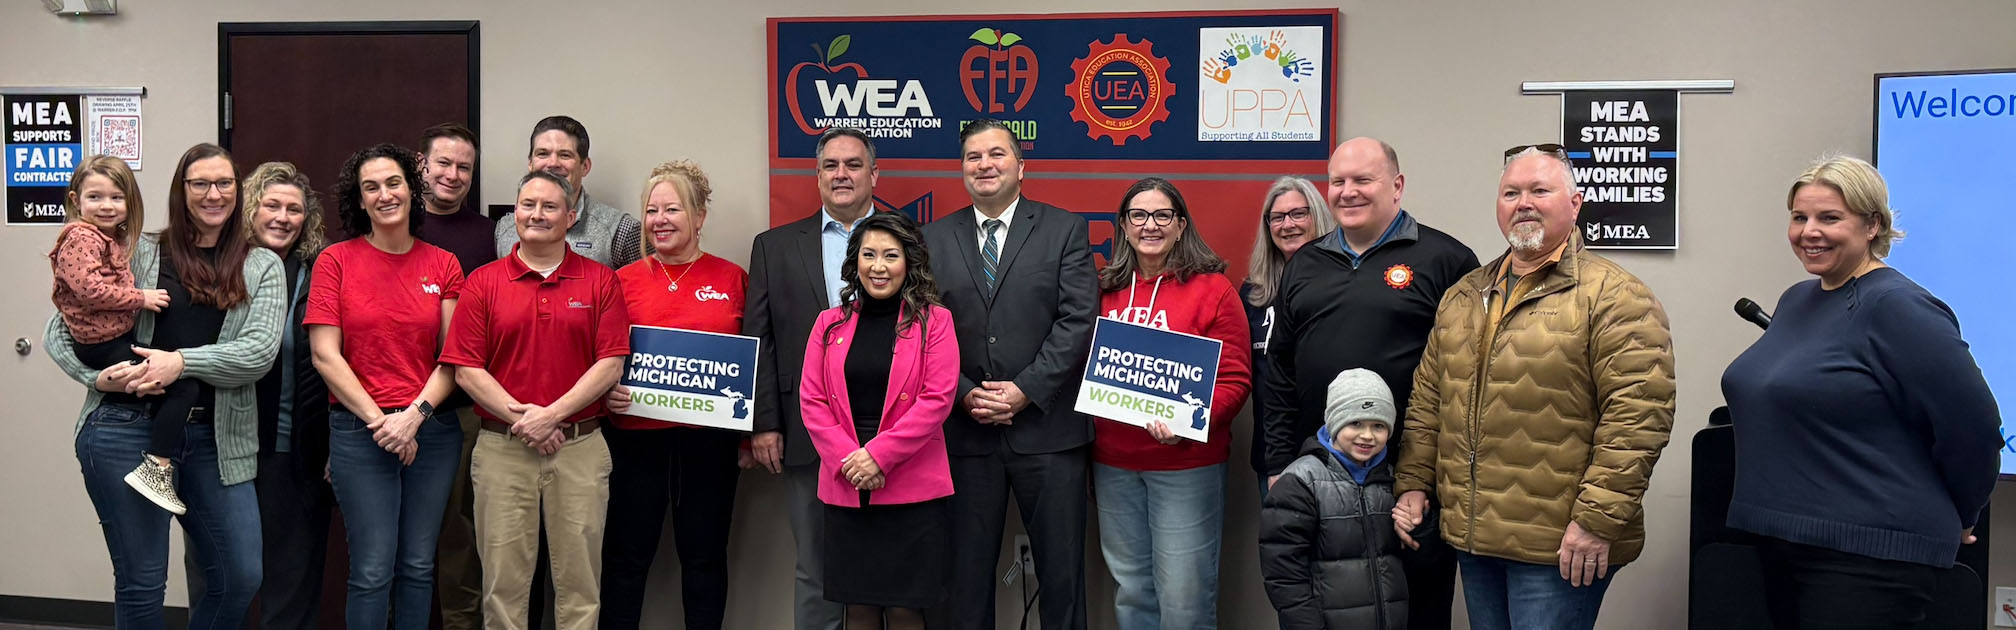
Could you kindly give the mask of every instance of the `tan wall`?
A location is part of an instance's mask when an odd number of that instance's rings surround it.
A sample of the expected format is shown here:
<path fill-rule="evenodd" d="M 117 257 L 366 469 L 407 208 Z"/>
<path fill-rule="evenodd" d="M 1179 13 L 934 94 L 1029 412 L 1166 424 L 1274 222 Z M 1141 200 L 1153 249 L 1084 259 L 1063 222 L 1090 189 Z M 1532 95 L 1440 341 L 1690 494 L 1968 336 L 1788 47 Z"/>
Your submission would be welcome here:
<path fill-rule="evenodd" d="M 1681 251 L 1615 255 L 1659 292 L 1674 322 L 1681 396 L 1677 432 L 1646 499 L 1652 537 L 1644 557 L 1614 583 L 1601 626 L 1608 628 L 1683 628 L 1689 436 L 1720 401 L 1720 370 L 1757 335 L 1728 311 L 1737 296 L 1753 296 L 1769 309 L 1782 288 L 1804 276 L 1787 254 L 1781 219 L 1783 188 L 1809 158 L 1828 151 L 1868 153 L 1873 72 L 2016 66 L 2016 4 L 1995 0 L 1911 2 L 1805 0 L 1780 2 L 1344 2 L 1342 112 L 1345 133 L 1378 135 L 1398 146 L 1407 167 L 1407 209 L 1492 257 L 1503 248 L 1489 209 L 1502 147 L 1557 137 L 1558 100 L 1518 94 L 1521 80 L 1734 79 L 1734 94 L 1683 96 Z M 516 173 L 527 128 L 542 115 L 566 112 L 584 121 L 598 139 L 590 185 L 603 199 L 628 199 L 650 165 L 674 157 L 698 157 L 710 169 L 718 196 L 707 234 L 708 250 L 745 261 L 749 239 L 765 227 L 764 18 L 768 16 L 940 13 L 955 7 L 923 0 L 585 3 L 355 1 L 332 3 L 193 0 L 123 3 L 123 16 L 83 20 L 54 17 L 32 2 L 0 2 L 0 85 L 146 85 L 145 191 L 166 190 L 173 161 L 187 145 L 214 139 L 217 21 L 481 19 L 485 167 Z M 109 601 L 110 568 L 72 457 L 70 431 L 81 394 L 38 350 L 33 356 L 0 358 L 0 539 L 0 594 Z M 738 507 L 730 622 L 735 627 L 785 627 L 790 545 L 776 479 L 750 473 Z M 55 230 L 0 227 L 0 268 L 24 270 L 3 284 L 15 298 L 0 304 L 0 344 L 38 335 L 49 312 L 46 253 Z M 1223 606 L 1226 628 L 1268 627 L 1272 616 L 1256 583 L 1250 474 L 1235 466 L 1226 536 Z M 1039 0 L 998 9 L 1017 12 L 1244 8 L 1195 0 L 1084 5 L 1059 0 Z M 1094 616 L 1110 628 L 1110 590 L 1094 560 Z M 486 203 L 508 197 L 511 177 L 484 177 Z M 668 559 L 658 593 L 675 600 Z M 656 618 L 672 624 L 672 604 L 657 604 Z M 179 576 L 171 582 L 170 603 L 183 602 Z M 1043 175 L 1036 165 L 1029 175 L 1039 194 Z M 1998 577 L 2008 580 L 2012 562 L 1998 562 Z M 1005 617 L 1017 594 L 1003 591 Z M 1296 0 L 1281 0 L 1280 6 L 1323 6 Z"/>

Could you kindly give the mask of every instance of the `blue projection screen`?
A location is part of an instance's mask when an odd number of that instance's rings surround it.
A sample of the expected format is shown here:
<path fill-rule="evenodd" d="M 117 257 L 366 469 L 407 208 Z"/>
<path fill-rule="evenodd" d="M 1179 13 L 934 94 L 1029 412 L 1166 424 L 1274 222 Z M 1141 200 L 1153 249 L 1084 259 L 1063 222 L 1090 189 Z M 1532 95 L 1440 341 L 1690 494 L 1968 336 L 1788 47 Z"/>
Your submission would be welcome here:
<path fill-rule="evenodd" d="M 1907 236 L 1895 244 L 1887 262 L 1933 292 L 1956 311 L 1964 336 L 2002 408 L 2004 441 L 2001 473 L 2016 474 L 2016 454 L 2008 439 L 2016 434 L 2009 403 L 2016 400 L 2016 327 L 2008 321 L 2016 300 L 2005 256 L 2016 249 L 2016 233 L 2008 220 L 2016 217 L 2016 69 L 1972 72 L 1889 74 L 1876 76 L 1875 161 L 1890 187 L 1891 203 Z"/>

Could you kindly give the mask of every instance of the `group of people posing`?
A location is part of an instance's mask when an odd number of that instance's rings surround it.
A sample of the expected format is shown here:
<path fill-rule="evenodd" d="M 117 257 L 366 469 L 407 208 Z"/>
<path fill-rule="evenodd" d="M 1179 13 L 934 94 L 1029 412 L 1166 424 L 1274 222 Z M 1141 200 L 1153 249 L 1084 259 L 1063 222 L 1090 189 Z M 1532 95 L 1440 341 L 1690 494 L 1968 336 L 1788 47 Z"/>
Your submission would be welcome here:
<path fill-rule="evenodd" d="M 382 143 L 351 155 L 332 188 L 342 241 L 325 245 L 320 194 L 293 165 L 273 161 L 244 171 L 220 146 L 196 145 L 177 163 L 165 230 L 144 235 L 141 192 L 122 160 L 92 157 L 71 178 L 46 344 L 59 367 L 88 388 L 74 446 L 112 558 L 119 628 L 161 628 L 170 517 L 179 517 L 189 544 L 192 628 L 238 628 L 256 600 L 261 628 L 315 627 L 331 508 L 341 510 L 350 554 L 344 619 L 351 629 L 425 628 L 437 608 L 448 628 L 521 629 L 544 614 L 546 581 L 559 628 L 636 628 L 669 510 L 687 628 L 722 627 L 737 477 L 750 467 L 786 477 L 795 560 L 792 606 L 797 629 L 990 628 L 1009 496 L 1031 538 L 1042 628 L 1086 627 L 1086 522 L 1096 506 L 1098 547 L 1117 586 L 1112 607 L 1122 629 L 1214 628 L 1234 416 L 1253 398 L 1261 568 L 1282 628 L 1449 628 L 1459 566 L 1471 628 L 1591 628 L 1611 577 L 1644 549 L 1643 497 L 1674 420 L 1675 377 L 1669 321 L 1653 291 L 1622 267 L 1584 248 L 1574 223 L 1581 204 L 1568 155 L 1556 144 L 1507 149 L 1495 209 L 1506 252 L 1491 262 L 1400 208 L 1406 182 L 1393 146 L 1364 137 L 1337 146 L 1325 187 L 1283 176 L 1261 201 L 1247 278 L 1231 280 L 1174 183 L 1147 177 L 1119 196 L 1119 232 L 1105 266 L 1095 265 L 1084 218 L 1024 196 L 1022 145 L 1003 123 L 982 119 L 962 128 L 959 155 L 971 205 L 926 224 L 875 208 L 876 148 L 864 132 L 835 127 L 816 141 L 820 209 L 755 237 L 747 270 L 701 247 L 713 187 L 698 163 L 677 160 L 652 169 L 631 214 L 588 195 L 589 135 L 578 120 L 556 115 L 536 123 L 511 215 L 493 223 L 469 207 L 478 139 L 453 123 L 427 129 L 416 148 Z M 1999 414 L 1948 307 L 1881 261 L 1897 233 L 1880 176 L 1864 161 L 1835 157 L 1801 174 L 1788 192 L 1789 243 L 1813 279 L 1787 290 L 1775 325 L 1723 375 L 1740 452 L 1731 525 L 1767 536 L 1765 571 L 1780 628 L 1906 627 L 1924 613 L 1938 568 L 1950 565 L 1995 481 Z M 1222 341 L 1207 440 L 1080 414 L 1073 409 L 1095 322 L 1101 316 Z M 688 426 L 628 415 L 631 393 L 620 384 L 631 324 L 760 337 L 752 432 Z"/>

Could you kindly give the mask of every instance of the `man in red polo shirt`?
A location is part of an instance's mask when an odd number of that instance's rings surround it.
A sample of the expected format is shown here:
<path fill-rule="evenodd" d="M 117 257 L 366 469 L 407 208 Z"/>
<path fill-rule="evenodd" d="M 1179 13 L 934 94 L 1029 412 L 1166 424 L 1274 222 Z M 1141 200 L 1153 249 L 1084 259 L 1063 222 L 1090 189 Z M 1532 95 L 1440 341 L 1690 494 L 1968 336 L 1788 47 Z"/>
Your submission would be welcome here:
<path fill-rule="evenodd" d="M 440 361 L 457 366 L 457 383 L 476 400 L 483 423 L 473 455 L 472 475 L 486 627 L 493 629 L 526 629 L 531 580 L 537 561 L 542 510 L 554 567 L 555 616 L 559 630 L 593 630 L 598 623 L 602 541 L 611 462 L 600 428 L 604 412 L 601 396 L 616 383 L 628 351 L 628 319 L 616 273 L 570 251 L 564 235 L 578 215 L 568 205 L 574 197 L 568 180 L 542 171 L 531 171 L 521 181 L 514 218 L 519 242 L 508 256 L 477 270 L 467 278 Z"/>

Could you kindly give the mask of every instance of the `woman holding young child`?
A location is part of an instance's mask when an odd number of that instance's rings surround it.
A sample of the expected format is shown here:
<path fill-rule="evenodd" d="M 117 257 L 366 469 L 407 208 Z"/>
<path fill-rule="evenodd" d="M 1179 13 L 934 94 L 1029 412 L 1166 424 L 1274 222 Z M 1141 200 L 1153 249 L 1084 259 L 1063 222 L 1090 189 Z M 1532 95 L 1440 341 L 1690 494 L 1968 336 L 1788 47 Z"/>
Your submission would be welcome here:
<path fill-rule="evenodd" d="M 205 580 L 204 592 L 192 598 L 189 628 L 216 629 L 239 627 L 261 582 L 261 531 L 253 479 L 257 473 L 258 435 L 255 382 L 267 372 L 277 352 L 285 299 L 280 260 L 273 252 L 251 245 L 237 198 L 237 169 L 226 150 L 204 143 L 185 152 L 174 171 L 177 176 L 168 197 L 168 229 L 137 241 L 130 264 L 137 288 L 168 290 L 168 304 L 158 313 L 142 310 L 134 322 L 134 337 L 144 361 L 97 370 L 79 362 L 72 334 L 62 317 L 53 318 L 44 337 L 49 354 L 70 377 L 91 387 L 81 411 L 75 445 L 87 489 L 102 525 L 114 567 L 116 625 L 121 628 L 159 628 L 164 625 L 162 604 L 166 585 L 169 515 L 123 482 L 148 444 L 155 402 L 168 385 L 186 379 L 198 382 L 197 402 L 186 415 L 174 488 L 188 510 L 179 517 Z"/>

